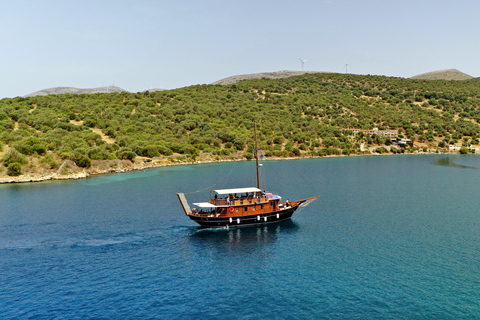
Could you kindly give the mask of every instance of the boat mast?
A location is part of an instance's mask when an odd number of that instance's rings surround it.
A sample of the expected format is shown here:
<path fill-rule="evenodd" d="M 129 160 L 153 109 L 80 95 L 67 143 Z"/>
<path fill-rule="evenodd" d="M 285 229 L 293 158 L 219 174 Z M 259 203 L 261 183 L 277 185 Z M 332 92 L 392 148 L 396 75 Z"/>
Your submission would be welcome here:
<path fill-rule="evenodd" d="M 256 129 L 256 124 L 254 121 L 254 125 L 255 143 L 255 150 L 256 168 L 257 184 L 257 188 L 260 189 L 259 169 L 258 154 L 257 136 Z"/>

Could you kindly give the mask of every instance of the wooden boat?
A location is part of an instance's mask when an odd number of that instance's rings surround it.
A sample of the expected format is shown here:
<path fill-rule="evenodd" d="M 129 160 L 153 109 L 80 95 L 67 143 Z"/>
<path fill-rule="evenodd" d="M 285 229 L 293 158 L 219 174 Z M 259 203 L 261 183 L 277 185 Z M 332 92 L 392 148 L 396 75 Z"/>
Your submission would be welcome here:
<path fill-rule="evenodd" d="M 257 182 L 257 187 L 239 188 L 224 189 L 212 190 L 210 200 L 206 202 L 193 203 L 193 209 L 189 206 L 184 193 L 177 193 L 178 197 L 186 215 L 192 220 L 204 227 L 236 227 L 257 225 L 282 221 L 290 218 L 298 208 L 307 205 L 320 196 L 294 201 L 282 201 L 281 197 L 272 193 L 264 191 L 260 188 L 259 169 L 261 165 L 258 162 L 256 132 L 256 125 L 255 128 L 255 151 Z"/>

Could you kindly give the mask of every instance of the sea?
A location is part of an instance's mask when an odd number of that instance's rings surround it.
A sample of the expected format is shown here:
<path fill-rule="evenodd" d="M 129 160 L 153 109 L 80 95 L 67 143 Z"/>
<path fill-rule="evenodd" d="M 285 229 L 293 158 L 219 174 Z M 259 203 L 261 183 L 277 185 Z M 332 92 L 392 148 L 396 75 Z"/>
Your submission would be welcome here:
<path fill-rule="evenodd" d="M 287 221 L 254 227 L 222 229 L 202 229 L 184 214 L 176 193 L 183 192 L 190 203 L 209 200 L 211 189 L 255 186 L 255 165 L 252 161 L 165 167 L 127 173 L 95 176 L 82 180 L 0 185 L 0 319 L 480 319 L 480 155 L 398 155 L 394 156 L 345 157 L 261 162 L 261 187 L 291 201 L 321 195 L 319 199 L 300 209 Z"/>

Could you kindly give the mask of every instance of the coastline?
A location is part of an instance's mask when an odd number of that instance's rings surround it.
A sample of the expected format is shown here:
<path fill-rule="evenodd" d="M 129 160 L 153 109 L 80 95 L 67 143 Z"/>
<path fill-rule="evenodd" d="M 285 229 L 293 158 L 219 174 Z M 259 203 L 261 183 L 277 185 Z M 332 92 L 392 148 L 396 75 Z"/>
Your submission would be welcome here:
<path fill-rule="evenodd" d="M 204 159 L 196 161 L 183 161 L 174 159 L 162 158 L 154 159 L 150 162 L 145 162 L 144 158 L 138 157 L 142 159 L 137 159 L 132 162 L 128 160 L 100 160 L 92 161 L 92 166 L 88 168 L 81 168 L 77 166 L 70 160 L 65 160 L 59 168 L 55 170 L 33 170 L 37 172 L 28 172 L 18 176 L 7 176 L 3 171 L 0 175 L 0 184 L 6 184 L 27 183 L 51 181 L 66 180 L 73 180 L 84 179 L 96 175 L 122 173 L 134 171 L 172 166 L 191 165 L 209 163 L 223 162 L 246 161 L 246 159 L 222 159 L 218 160 L 212 159 Z"/>
<path fill-rule="evenodd" d="M 138 157 L 132 162 L 128 160 L 100 160 L 92 161 L 92 166 L 88 168 L 81 168 L 77 166 L 70 160 L 65 160 L 59 168 L 55 170 L 33 170 L 33 172 L 27 172 L 18 176 L 8 176 L 3 173 L 0 176 L 0 184 L 6 184 L 27 183 L 51 181 L 84 179 L 96 175 L 122 173 L 141 170 L 172 166 L 193 165 L 212 163 L 250 161 L 241 156 L 217 159 L 210 157 L 200 157 L 195 161 L 177 154 L 176 158 L 168 157 L 153 158 L 151 162 L 145 162 L 145 157 Z M 362 154 L 339 155 L 317 156 L 287 157 L 273 157 L 265 158 L 261 161 L 297 160 L 306 159 L 371 156 L 382 156 L 395 155 L 390 153 L 383 154 L 375 153 L 364 153 Z M 459 154 L 450 152 L 445 153 L 427 152 L 404 153 L 410 155 Z M 178 158 L 185 158 L 185 160 L 179 160 Z"/>

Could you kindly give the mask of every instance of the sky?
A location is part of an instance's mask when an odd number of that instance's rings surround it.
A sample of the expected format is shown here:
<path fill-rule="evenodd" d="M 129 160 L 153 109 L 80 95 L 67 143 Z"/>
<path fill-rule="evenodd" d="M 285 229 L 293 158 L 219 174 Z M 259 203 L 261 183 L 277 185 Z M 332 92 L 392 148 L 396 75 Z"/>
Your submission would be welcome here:
<path fill-rule="evenodd" d="M 290 70 L 301 71 L 303 58 L 305 71 L 344 72 L 347 63 L 349 73 L 409 77 L 427 72 L 455 68 L 474 77 L 480 77 L 478 29 L 480 31 L 480 1 L 476 0 L 246 0 L 68 0 L 0 0 L 0 98 L 22 96 L 40 90 L 55 87 L 91 88 L 112 85 L 134 92 L 157 88 L 172 89 L 199 84 L 208 84 L 233 75 Z"/>

